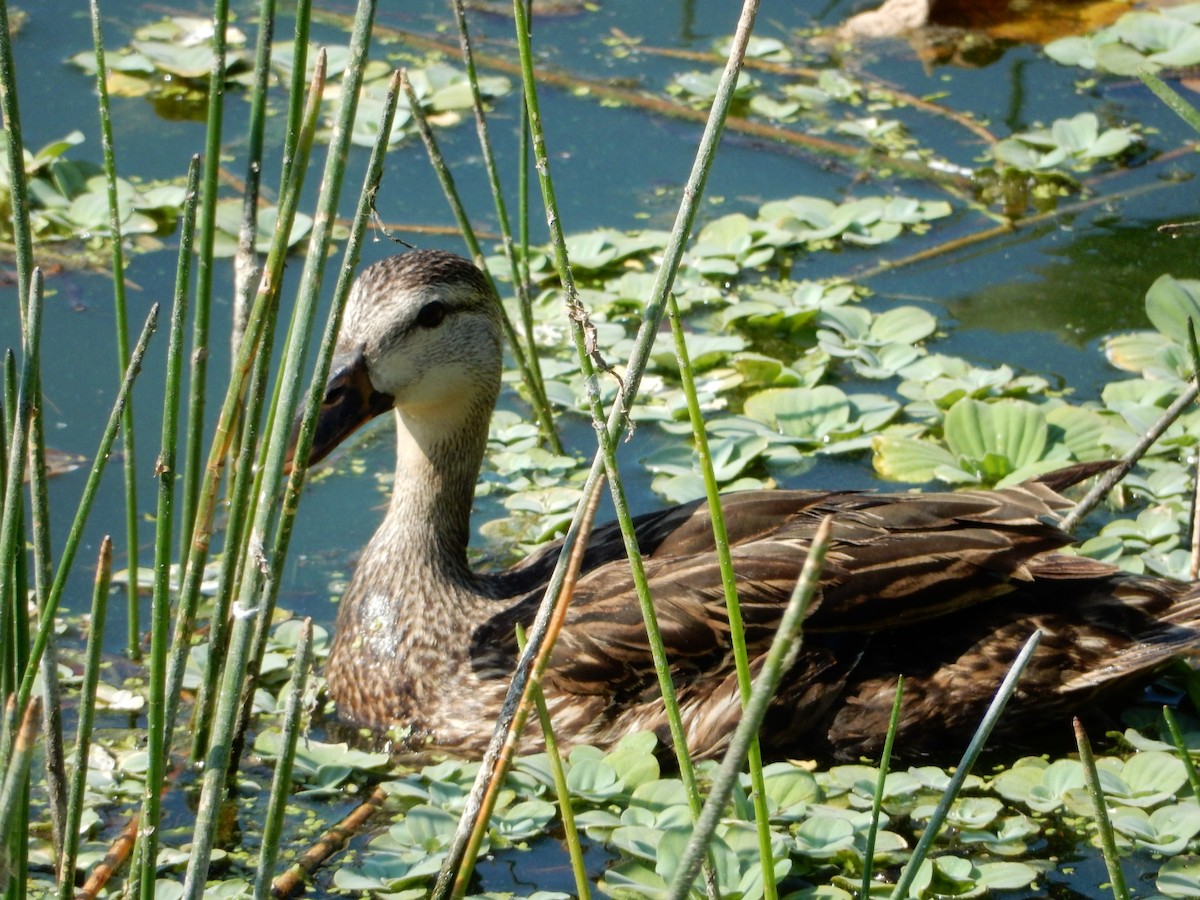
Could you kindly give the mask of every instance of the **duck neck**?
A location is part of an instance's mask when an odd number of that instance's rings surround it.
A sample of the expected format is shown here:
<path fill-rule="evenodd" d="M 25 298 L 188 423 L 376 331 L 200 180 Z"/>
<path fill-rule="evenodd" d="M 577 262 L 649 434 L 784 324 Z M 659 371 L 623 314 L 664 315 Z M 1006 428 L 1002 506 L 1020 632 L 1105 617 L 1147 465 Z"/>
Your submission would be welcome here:
<path fill-rule="evenodd" d="M 387 517 L 390 532 L 401 535 L 406 564 L 412 576 L 432 579 L 426 584 L 451 586 L 464 590 L 473 589 L 476 581 L 466 561 L 474 491 L 487 442 L 487 421 L 493 404 L 486 398 L 466 409 L 445 411 L 433 409 L 397 410 L 397 462 L 392 496 Z M 460 421 L 446 421 L 457 414 Z"/>

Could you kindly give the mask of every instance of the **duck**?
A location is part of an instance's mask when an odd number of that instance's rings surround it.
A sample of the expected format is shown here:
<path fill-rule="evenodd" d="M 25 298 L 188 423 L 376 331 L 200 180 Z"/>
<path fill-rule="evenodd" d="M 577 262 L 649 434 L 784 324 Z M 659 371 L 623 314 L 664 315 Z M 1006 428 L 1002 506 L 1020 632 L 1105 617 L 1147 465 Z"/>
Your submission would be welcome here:
<path fill-rule="evenodd" d="M 784 490 L 745 491 L 721 496 L 753 673 L 758 673 L 820 521 L 832 515 L 832 539 L 818 588 L 806 614 L 800 652 L 779 686 L 759 735 L 768 757 L 846 760 L 879 755 L 900 675 L 905 683 L 895 747 L 907 757 L 930 757 L 964 746 L 1021 646 L 1037 629 L 1044 633 L 993 740 L 1041 739 L 1048 728 L 1070 733 L 1070 716 L 1085 708 L 1117 713 L 1118 695 L 1141 687 L 1161 666 L 1200 644 L 1200 586 L 1121 571 L 1107 563 L 1064 552 L 1073 540 L 1060 526 L 1064 490 L 1112 463 L 1083 463 L 1006 488 L 935 493 Z M 410 250 L 365 267 L 348 297 L 308 463 L 320 461 L 364 423 L 390 411 L 396 427 L 395 483 L 382 521 L 364 550 L 338 608 L 325 677 L 338 719 L 360 733 L 467 757 L 483 754 L 518 656 L 516 626 L 531 624 L 559 551 L 555 543 L 506 570 L 477 573 L 467 561 L 473 498 L 501 385 L 504 347 L 499 296 L 490 278 L 466 258 L 441 250 Z M 615 523 L 592 530 L 567 615 L 541 682 L 559 745 L 611 746 L 633 732 L 669 733 L 623 542 Z M 720 755 L 739 721 L 742 709 L 708 505 L 694 502 L 640 515 L 634 524 L 678 696 L 689 751 L 697 760 Z M 541 738 L 527 731 L 522 750 L 538 750 Z"/>

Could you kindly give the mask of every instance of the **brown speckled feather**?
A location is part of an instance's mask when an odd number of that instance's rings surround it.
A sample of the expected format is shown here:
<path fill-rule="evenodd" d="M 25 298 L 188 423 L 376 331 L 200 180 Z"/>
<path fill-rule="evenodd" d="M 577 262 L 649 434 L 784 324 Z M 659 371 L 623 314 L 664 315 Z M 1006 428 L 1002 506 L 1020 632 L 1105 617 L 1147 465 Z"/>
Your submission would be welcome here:
<path fill-rule="evenodd" d="M 907 678 L 898 748 L 909 755 L 953 752 L 972 729 L 1022 643 L 1039 627 L 1046 634 L 1001 730 L 1035 730 L 1146 675 L 1199 640 L 1200 594 L 1193 585 L 1121 573 L 1103 563 L 1055 553 L 1071 543 L 1056 517 L 1069 504 L 1057 493 L 1105 465 L 1075 466 L 1005 490 L 931 494 L 768 491 L 728 495 L 723 504 L 753 669 L 757 672 L 821 518 L 834 515 L 833 542 L 797 659 L 776 696 L 761 737 L 770 754 L 855 756 L 879 751 L 898 673 Z M 407 728 L 411 740 L 475 755 L 485 746 L 517 655 L 514 626 L 531 622 L 558 552 L 551 546 L 505 573 L 479 576 L 466 566 L 470 507 L 500 378 L 501 331 L 491 286 L 469 262 L 442 252 L 411 252 L 375 265 L 361 275 L 350 300 L 320 431 L 331 446 L 371 414 L 394 407 L 397 424 L 396 486 L 385 520 L 366 549 L 342 603 L 326 675 L 341 718 L 372 729 Z M 561 742 L 606 744 L 643 728 L 667 734 L 662 706 L 621 537 L 614 525 L 596 528 L 543 684 Z M 637 533 L 691 748 L 700 757 L 720 753 L 741 712 L 708 509 L 693 503 L 640 517 Z"/>

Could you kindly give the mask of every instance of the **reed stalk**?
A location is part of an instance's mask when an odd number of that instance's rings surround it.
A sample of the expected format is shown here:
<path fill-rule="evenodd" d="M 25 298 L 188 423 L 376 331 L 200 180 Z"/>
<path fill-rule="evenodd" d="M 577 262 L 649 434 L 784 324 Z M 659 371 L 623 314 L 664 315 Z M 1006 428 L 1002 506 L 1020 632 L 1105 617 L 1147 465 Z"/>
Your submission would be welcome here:
<path fill-rule="evenodd" d="M 722 76 L 682 196 L 682 200 L 667 245 L 624 378 L 625 405 L 633 402 L 665 309 L 666 302 L 700 203 L 736 85 L 737 77 L 758 8 L 758 0 L 745 0 Z M 525 695 L 534 660 L 541 652 L 553 615 L 554 605 L 562 590 L 574 544 L 583 529 L 584 500 L 569 525 L 563 547 L 528 636 L 529 642 L 517 665 L 476 780 L 465 801 L 460 826 L 450 845 L 432 896 L 447 897 L 452 878 L 461 868 L 471 829 L 461 827 L 479 814 L 483 797 L 500 758 L 501 750 Z M 597 453 L 582 489 L 584 499 L 590 496 L 605 469 L 601 453 Z M 607 427 L 614 439 L 625 426 L 624 405 L 617 405 L 610 414 Z M 528 34 L 528 25 L 519 31 Z"/>
<path fill-rule="evenodd" d="M 176 615 L 172 649 L 168 670 L 166 736 L 165 745 L 170 746 L 170 730 L 174 728 L 186 660 L 191 644 L 202 577 L 210 546 L 217 501 L 217 491 L 232 441 L 235 425 L 239 418 L 247 385 L 269 323 L 276 314 L 279 302 L 279 288 L 287 252 L 287 242 L 298 205 L 316 128 L 325 78 L 325 62 L 322 55 L 318 60 L 307 97 L 305 112 L 295 159 L 281 193 L 276 231 L 247 325 L 214 434 L 191 535 L 192 552 L 187 557 Z"/>
<path fill-rule="evenodd" d="M 1186 773 L 1189 785 L 1196 797 L 1200 797 L 1200 777 L 1176 717 L 1170 707 L 1163 706 L 1163 715 L 1174 745 L 1179 754 Z"/>
<path fill-rule="evenodd" d="M 565 771 L 549 710 L 540 687 L 536 682 L 532 687 L 532 697 L 542 731 L 547 759 L 560 809 L 560 816 L 575 884 L 577 900 L 590 900 L 590 887 L 578 831 L 576 825 Z M 526 636 L 523 627 L 518 623 L 517 629 L 518 648 L 523 650 L 526 643 Z"/>
<path fill-rule="evenodd" d="M 678 864 L 667 893 L 668 900 L 683 900 L 687 895 L 699 871 L 704 854 L 732 792 L 749 750 L 782 678 L 792 666 L 801 647 L 802 626 L 810 602 L 817 588 L 831 539 L 833 520 L 828 516 L 823 519 L 813 536 L 804 565 L 784 612 L 746 706 L 722 763 L 714 778 L 701 815 L 698 819 Z M 763 871 L 764 884 L 774 880 L 774 871 Z"/>
<path fill-rule="evenodd" d="M 26 469 L 28 434 L 33 408 L 41 403 L 38 394 L 42 316 L 43 312 L 41 271 L 35 268 L 30 289 L 30 300 L 25 325 L 23 356 L 19 385 L 14 396 L 6 398 L 6 408 L 10 417 L 7 464 L 4 478 L 3 509 L 0 521 L 0 560 L 6 561 L 5 575 L 0 580 L 0 610 L 11 630 L 4 648 L 7 656 L 6 679 L 14 683 L 22 670 L 28 667 L 28 635 L 24 540 L 24 521 L 23 482 Z M 25 703 L 18 708 L 23 712 Z"/>
<path fill-rule="evenodd" d="M 5 695 L 11 697 L 14 684 L 28 651 L 27 592 L 27 577 L 24 548 L 24 502 L 18 485 L 15 510 L 14 556 L 5 555 L 4 583 L 12 600 L 2 607 L 5 657 L 2 682 Z M 4 809 L 4 839 L 7 845 L 5 856 L 7 884 L 6 897 L 16 898 L 27 867 L 28 845 L 24 838 L 29 828 L 29 788 L 26 765 L 11 803 L 7 800 L 0 801 L 0 808 Z M 25 455 L 24 440 L 17 429 L 21 418 L 17 369 L 14 354 L 9 350 L 4 359 L 4 401 L 3 432 L 5 443 L 13 450 L 7 461 L 23 460 Z M 5 721 L 6 729 L 0 743 L 3 748 L 3 769 L 10 774 L 9 766 L 17 767 L 20 757 L 10 740 L 17 734 L 15 715 L 11 721 Z M 31 303 L 37 303 L 36 295 L 31 294 Z M 4 484 L 6 496 L 11 482 Z M 34 268 L 35 279 L 41 270 Z"/>
<path fill-rule="evenodd" d="M 15 66 L 13 56 L 7 0 L 0 0 L 0 117 L 3 121 L 3 142 L 10 175 L 11 210 L 14 232 L 14 251 L 18 297 L 21 319 L 24 326 L 29 300 L 29 287 L 33 273 L 33 246 L 29 216 L 30 205 L 27 182 Z"/>
<path fill-rule="evenodd" d="M 287 249 L 287 239 L 299 200 L 299 193 L 315 128 L 324 86 L 326 63 L 322 53 L 316 64 L 295 164 L 280 204 L 280 218 L 259 289 L 247 322 L 247 328 L 214 439 L 196 518 L 197 529 L 188 563 L 179 615 L 183 615 L 185 603 L 191 606 L 187 629 L 176 624 L 175 643 L 167 702 L 176 701 L 181 687 L 184 659 L 189 645 L 201 570 L 206 559 L 220 475 L 230 445 L 243 391 L 262 336 L 278 307 L 280 278 Z M 215 729 L 209 742 L 194 832 L 192 852 L 185 878 L 184 896 L 198 900 L 203 894 L 214 844 L 218 809 L 224 792 L 254 622 L 256 597 L 252 596 L 254 584 L 247 582 L 233 609 L 234 625 L 214 715 Z M 255 556 L 253 569 L 261 562 L 262 530 L 247 535 Z M 167 728 L 173 727 L 174 715 L 167 718 Z"/>
<path fill-rule="evenodd" d="M 167 656 L 170 643 L 170 579 L 177 463 L 177 436 L 186 322 L 199 173 L 199 159 L 194 156 L 190 162 L 184 209 L 180 221 L 180 242 L 168 343 L 160 450 L 154 471 L 158 481 L 154 554 L 154 576 L 151 606 L 151 642 L 148 668 L 147 729 L 146 743 L 148 758 L 140 819 L 147 827 L 140 828 L 140 895 L 145 898 L 153 898 L 157 871 L 158 826 L 165 765 L 169 754 L 166 721 Z"/>
<path fill-rule="evenodd" d="M 311 618 L 305 618 L 302 624 L 294 658 L 291 686 L 288 691 L 281 729 L 281 744 L 272 781 L 272 787 L 265 818 L 253 895 L 256 900 L 267 900 L 271 895 L 271 885 L 277 861 L 284 817 L 292 783 L 292 774 L 303 709 L 303 699 L 312 662 L 313 623 Z"/>
<path fill-rule="evenodd" d="M 37 721 L 41 711 L 40 698 L 34 698 L 26 707 L 19 726 L 12 736 L 12 752 L 5 768 L 3 780 L 0 786 L 0 832 L 11 844 L 13 839 L 19 839 L 21 844 L 14 848 L 20 851 L 24 849 L 25 837 L 28 832 L 26 828 L 14 828 L 14 817 L 27 817 L 28 770 L 34 753 L 37 733 Z M 10 856 L 6 862 L 8 879 L 11 887 L 14 881 L 18 884 L 24 884 L 22 875 L 25 863 L 25 853 L 17 857 Z M 10 696 L 8 707 L 9 713 L 15 713 L 17 707 Z"/>
<path fill-rule="evenodd" d="M 20 562 L 20 556 L 5 557 L 4 581 L 4 603 L 0 607 L 0 694 L 6 696 L 11 694 L 19 678 L 20 665 L 17 659 L 15 631 L 17 617 L 21 614 L 12 600 L 21 596 L 21 590 L 13 580 Z M 0 468 L 0 498 L 8 498 L 8 480 L 7 469 L 13 458 L 8 448 L 12 446 L 15 427 L 18 392 L 15 353 L 10 348 L 4 351 L 2 385 L 3 404 L 0 413 L 0 458 L 5 462 Z M 0 760 L 7 751 L 5 742 L 0 735 Z M 11 542 L 14 549 L 22 544 L 15 536 Z"/>
<path fill-rule="evenodd" d="M 896 691 L 879 767 L 879 772 L 872 800 L 872 809 L 871 822 L 866 838 L 863 861 L 863 873 L 861 885 L 861 900 L 869 900 L 871 880 L 873 876 L 874 852 L 879 828 L 883 797 L 895 739 L 898 730 L 902 704 L 904 677 L 900 674 L 897 678 Z"/>
<path fill-rule="evenodd" d="M 1103 473 L 1085 495 L 1063 519 L 1060 527 L 1070 534 L 1078 525 L 1126 475 L 1155 443 L 1172 423 L 1182 415 L 1200 395 L 1200 386 L 1193 380 L 1159 417 L 1147 432 L 1139 437 L 1133 448 L 1112 468 Z"/>
<path fill-rule="evenodd" d="M 342 85 L 342 101 L 337 122 L 331 139 L 312 233 L 285 352 L 266 428 L 269 437 L 263 449 L 258 501 L 261 506 L 279 495 L 296 412 L 302 395 L 302 375 L 315 322 L 320 289 L 350 145 L 350 138 L 368 55 L 375 0 L 363 0 L 351 39 L 350 61 Z M 358 199 L 339 274 L 335 318 L 338 324 L 358 262 L 369 212 L 378 190 L 399 92 L 399 73 L 393 73 L 367 171 Z M 266 647 L 268 627 L 276 605 L 278 578 L 269 582 L 258 611 L 258 627 L 250 665 L 251 678 L 243 694 L 243 709 L 237 731 L 240 740 L 248 723 L 252 699 L 252 683 L 256 679 Z M 289 547 L 297 510 L 296 503 L 282 503 L 271 554 L 280 567 Z M 331 361 L 337 332 L 327 324 L 320 351 Z M 326 360 L 323 374 L 327 376 L 329 364 Z"/>
<path fill-rule="evenodd" d="M 278 379 L 277 406 L 273 408 L 254 518 L 247 535 L 252 555 L 261 557 L 245 567 L 233 611 L 233 622 L 208 753 L 193 844 L 193 854 L 185 878 L 184 896 L 197 898 L 202 895 L 215 834 L 216 814 L 230 768 L 232 746 L 240 740 L 240 718 L 246 702 L 248 672 L 253 680 L 256 634 L 261 648 L 277 591 L 278 573 L 286 553 L 294 519 L 295 504 L 285 501 L 275 524 L 275 536 L 268 555 L 262 552 L 276 515 L 278 491 L 291 429 L 291 414 L 299 394 L 299 377 L 315 316 L 317 296 L 349 146 L 349 138 L 366 61 L 375 6 L 371 0 L 360 1 L 351 40 L 351 59 L 343 80 L 340 110 L 328 153 L 320 198 L 285 354 Z M 372 188 L 360 196 L 355 238 L 347 248 L 347 263 L 343 271 L 354 269 Z M 376 155 L 381 155 L 387 134 L 383 133 L 377 142 Z"/>
<path fill-rule="evenodd" d="M 472 96 L 476 129 L 494 203 L 501 236 L 502 249 L 509 266 L 510 274 L 522 322 L 525 342 L 523 354 L 526 358 L 529 378 L 526 382 L 543 439 L 554 452 L 561 455 L 564 451 L 550 410 L 535 339 L 530 289 L 518 266 L 507 207 L 491 142 L 464 8 L 463 0 L 452 0 L 451 5 L 459 35 L 461 51 Z M 518 346 L 514 329 L 509 337 L 511 346 Z M 522 14 L 528 23 L 528 11 L 523 5 Z M 524 42 L 528 44 L 529 34 L 527 27 Z"/>
<path fill-rule="evenodd" d="M 88 766 L 95 709 L 96 692 L 102 663 L 103 640 L 111 575 L 112 541 L 106 536 L 102 539 L 97 564 L 83 678 L 79 694 L 78 720 L 72 764 L 72 773 L 64 838 L 58 868 L 58 900 L 70 900 L 74 892 L 74 878 L 79 846 L 79 828 L 86 797 Z"/>
<path fill-rule="evenodd" d="M 10 179 L 9 211 L 13 228 L 13 257 L 16 273 L 17 303 L 25 345 L 29 348 L 31 306 L 40 306 L 41 275 L 34 271 L 29 196 L 16 74 L 6 0 L 0 0 L 0 118 L 3 122 L 3 142 Z M 37 516 L 46 513 L 43 426 L 39 401 L 27 424 L 28 437 L 19 448 L 9 444 L 9 454 L 38 469 L 30 474 L 34 522 L 35 586 L 39 611 L 45 609 L 51 568 L 47 519 L 37 520 Z M 12 604 L 0 602 L 0 618 L 16 627 L 15 641 L 4 643 L 5 653 L 0 655 L 6 685 L 10 691 L 21 676 L 29 652 L 26 598 L 27 577 L 22 521 L 15 523 L 13 555 L 0 556 L 6 567 L 6 584 Z M 39 660 L 45 685 L 43 691 L 49 713 L 42 718 L 46 740 L 46 765 L 56 849 L 62 847 L 64 810 L 61 718 L 56 686 L 48 676 L 58 676 L 51 636 L 47 637 L 41 652 L 45 663 Z M 10 742 L 0 739 L 0 766 L 7 767 L 10 762 Z M 29 394 L 40 398 L 40 374 L 34 365 Z M 16 866 L 24 867 L 27 849 L 22 842 L 13 861 Z M 7 493 L 7 483 L 0 486 Z"/>
<path fill-rule="evenodd" d="M 242 549 L 245 539 L 245 526 L 253 519 L 256 496 L 254 489 L 257 474 L 256 455 L 271 359 L 270 353 L 261 352 L 255 357 L 249 379 L 245 403 L 238 421 L 240 434 L 234 459 L 232 485 L 228 493 L 229 516 L 224 529 L 224 546 Z M 208 650 L 203 679 L 198 690 L 192 722 L 190 757 L 195 762 L 202 760 L 209 741 L 217 691 L 229 636 L 232 597 L 243 574 L 247 555 L 241 552 L 228 552 L 221 555 L 208 639 Z M 262 334 L 261 347 L 272 346 L 276 322 L 271 318 Z"/>
<path fill-rule="evenodd" d="M 118 372 L 123 372 L 129 360 L 129 334 L 125 279 L 125 266 L 121 214 L 118 203 L 116 162 L 108 88 L 101 14 L 99 0 L 90 0 L 89 4 L 96 66 L 96 85 L 105 181 L 109 215 L 110 259 L 114 297 L 114 312 Z M 124 410 L 121 436 L 124 468 L 126 551 L 128 569 L 132 574 L 138 571 L 139 519 L 133 402 L 131 397 Z M 140 611 L 138 578 L 130 577 L 127 581 L 127 653 L 132 660 L 141 659 Z"/>
<path fill-rule="evenodd" d="M 446 162 L 416 94 L 406 77 L 402 81 L 414 122 L 464 240 L 473 259 L 481 269 L 485 269 L 485 256 L 476 236 L 449 167 Z M 527 357 L 526 348 L 519 338 L 505 307 L 501 304 L 499 308 L 502 326 L 520 376 L 528 391 L 538 419 L 551 422 L 551 431 L 555 436 L 551 445 L 561 452 L 561 444 L 552 425 L 552 416 L 540 377 L 536 378 Z M 530 354 L 536 356 L 536 349 L 531 343 L 528 349 Z"/>
<path fill-rule="evenodd" d="M 1150 90 L 1173 112 L 1189 125 L 1194 130 L 1200 134 L 1200 112 L 1182 96 L 1151 71 L 1143 68 L 1135 73 Z"/>
<path fill-rule="evenodd" d="M 748 703 L 752 688 L 752 680 L 736 580 L 720 498 L 720 490 L 714 469 L 679 311 L 674 295 L 668 296 L 668 312 L 681 381 L 705 487 L 730 629 L 730 636 L 743 708 Z M 774 870 L 769 814 L 759 738 L 756 733 L 750 741 L 747 755 L 760 857 L 764 875 L 764 897 L 768 900 L 777 900 L 778 891 L 773 878 L 768 877 Z"/>
<path fill-rule="evenodd" d="M 234 303 L 231 333 L 231 358 L 235 356 L 240 343 L 250 303 L 260 274 L 256 249 L 258 205 L 261 181 L 272 41 L 275 22 L 275 0 L 260 0 L 258 12 L 258 27 L 255 52 L 254 80 L 250 90 L 250 117 L 247 130 L 246 169 L 242 199 L 242 213 L 234 262 Z"/>
<path fill-rule="evenodd" d="M 210 315 L 213 288 L 215 227 L 224 111 L 224 86 L 229 0 L 213 0 L 213 15 L 212 57 L 207 98 L 206 130 L 197 258 L 197 279 L 193 323 L 186 441 L 179 494 L 181 498 L 179 564 L 186 578 L 187 564 L 195 544 L 193 535 L 198 521 L 204 526 L 201 514 L 204 501 L 201 492 L 205 470 L 202 466 L 202 448 L 205 418 Z"/>
<path fill-rule="evenodd" d="M 44 740 L 45 768 L 54 847 L 60 855 L 65 842 L 66 818 L 69 791 L 66 774 L 61 688 L 58 673 L 58 654 L 53 633 L 47 643 L 40 662 L 43 706 L 42 727 Z M 31 412 L 28 442 L 29 518 L 32 525 L 32 544 L 35 608 L 40 611 L 43 607 L 53 579 L 48 478 L 42 406 L 39 402 Z M 28 646 L 29 630 L 27 620 L 20 636 L 24 646 Z M 21 554 L 15 561 L 14 573 L 19 572 L 25 558 Z M 36 375 L 35 396 L 41 396 L 40 371 Z"/>
<path fill-rule="evenodd" d="M 1115 900 L 1129 900 L 1130 893 L 1124 877 L 1116 844 L 1115 836 L 1106 806 L 1105 799 L 1090 741 L 1079 719 L 1074 717 L 1073 725 L 1080 757 L 1080 761 L 1083 766 L 1089 796 L 1091 800 L 1101 845 L 1102 853 L 1109 876 L 1111 890 Z"/>
<path fill-rule="evenodd" d="M 157 324 L 158 306 L 154 305 L 151 309 L 131 356 L 111 412 L 93 460 L 80 502 L 66 539 L 54 580 L 43 607 L 39 611 L 39 621 L 17 696 L 17 710 L 27 709 L 40 661 L 53 631 L 54 621 L 70 571 L 108 459 L 119 428 L 122 411 L 138 375 L 148 344 Z"/>
<path fill-rule="evenodd" d="M 579 575 L 603 483 L 598 479 L 589 490 L 583 516 L 579 520 L 579 531 L 574 535 L 573 548 L 559 588 L 559 602 L 553 604 L 553 614 L 546 626 L 546 636 L 541 653 L 532 658 L 528 678 L 508 728 L 500 736 L 504 739 L 497 745 L 494 740 L 480 766 L 490 776 L 478 801 L 469 797 L 453 838 L 454 843 L 464 841 L 462 859 L 475 861 L 487 832 L 488 822 L 517 749 L 532 703 L 532 696 L 548 663 L 554 642 L 565 620 L 568 598 L 573 591 Z M 445 865 L 440 872 L 434 895 L 443 895 L 448 891 L 454 896 L 462 896 L 470 879 L 470 870 L 462 871 L 451 885 Z"/>
<path fill-rule="evenodd" d="M 944 791 L 920 838 L 890 895 L 890 900 L 902 900 L 906 897 L 944 822 L 954 801 L 957 797 L 1017 685 L 1041 639 L 1043 633 L 1037 629 L 1022 647 L 993 698 Z"/>
<path fill-rule="evenodd" d="M 266 111 L 266 94 L 269 81 L 270 37 L 274 32 L 275 0 L 262 0 L 256 53 L 254 94 L 251 115 L 243 214 L 235 266 L 235 308 L 231 349 L 236 360 L 245 334 L 251 298 L 263 274 L 256 255 L 257 211 Z M 272 354 L 259 352 L 254 360 L 239 417 L 237 449 L 233 458 L 233 475 L 228 497 L 230 513 L 225 530 L 225 547 L 243 547 L 245 523 L 253 519 L 255 498 L 253 490 L 259 470 L 256 455 L 260 434 L 263 406 Z M 229 629 L 229 610 L 233 594 L 244 570 L 246 555 L 234 552 L 222 554 L 209 636 L 209 653 L 194 712 L 190 755 L 193 761 L 202 760 L 210 735 L 211 723 Z M 310 1 L 302 0 L 295 7 L 296 24 L 293 41 L 293 66 L 281 179 L 285 186 L 293 180 L 298 142 L 302 133 Z M 264 347 L 273 347 L 276 319 L 269 316 L 258 343 Z"/>
<path fill-rule="evenodd" d="M 533 145 L 535 164 L 557 269 L 563 292 L 579 366 L 585 380 L 588 402 L 610 491 L 631 571 L 672 739 L 672 745 L 693 816 L 699 816 L 701 801 L 667 655 L 647 580 L 615 454 L 615 436 L 609 434 L 601 401 L 597 370 L 602 365 L 592 341 L 587 311 L 579 299 L 570 267 L 542 124 L 536 86 L 533 78 L 532 53 L 522 0 L 514 0 L 514 15 L 523 75 L 523 87 Z M 456 883 L 464 886 L 474 861 L 466 859 Z M 619 396 L 617 407 L 628 407 L 628 399 Z M 562 600 L 569 603 L 569 594 Z"/>

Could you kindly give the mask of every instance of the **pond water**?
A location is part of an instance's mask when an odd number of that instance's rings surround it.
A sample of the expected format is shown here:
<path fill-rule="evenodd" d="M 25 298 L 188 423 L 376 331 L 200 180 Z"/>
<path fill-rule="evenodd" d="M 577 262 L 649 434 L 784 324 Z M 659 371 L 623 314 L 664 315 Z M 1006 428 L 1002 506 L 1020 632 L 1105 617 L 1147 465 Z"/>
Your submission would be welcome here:
<path fill-rule="evenodd" d="M 996 224 L 957 198 L 952 216 L 932 223 L 933 237 L 908 234 L 879 248 L 848 248 L 799 257 L 795 277 L 848 277 L 871 289 L 867 307 L 878 312 L 901 302 L 925 307 L 937 317 L 942 334 L 931 346 L 983 366 L 1007 364 L 1071 387 L 1075 400 L 1091 400 L 1114 374 L 1098 347 L 1103 335 L 1147 326 L 1143 294 L 1159 273 L 1196 277 L 1195 239 L 1161 234 L 1157 226 L 1195 217 L 1194 157 L 1157 166 L 1148 152 L 1134 165 L 1088 187 L 1100 201 L 1075 212 L 892 270 L 875 268 L 929 246 L 966 237 Z M 598 102 L 585 94 L 544 88 L 543 111 L 564 230 L 666 228 L 673 217 L 701 129 L 694 124 Z M 927 67 L 903 39 L 870 43 L 849 51 L 850 66 L 987 123 L 998 137 L 1091 109 L 1107 124 L 1142 123 L 1155 154 L 1180 147 L 1193 136 L 1135 80 L 1104 80 L 1077 90 L 1084 73 L 1049 61 L 1036 46 L 1011 45 L 984 69 Z M 658 93 L 679 73 L 708 66 L 647 52 L 624 58 L 608 42 L 617 29 L 652 48 L 706 52 L 733 28 L 735 11 L 729 2 L 606 0 L 583 14 L 538 19 L 535 40 L 547 63 L 583 78 L 633 82 Z M 44 347 L 47 438 L 52 447 L 91 458 L 116 389 L 111 277 L 68 262 L 50 271 Z M 368 474 L 329 477 L 307 491 L 282 604 L 331 627 L 337 585 L 378 523 L 382 498 L 372 472 L 389 470 L 393 451 L 385 423 L 355 449 Z M 65 59 L 91 47 L 90 24 L 79 0 L 36 0 L 15 46 L 26 146 L 35 149 L 77 128 L 87 136 L 72 158 L 102 160 L 91 79 Z M 754 211 L 765 202 L 803 194 L 834 200 L 889 193 L 939 201 L 947 195 L 931 183 L 883 174 L 730 131 L 708 185 L 702 217 Z M 113 119 L 119 170 L 126 178 L 178 178 L 203 142 L 203 124 L 143 98 L 114 98 Z M 405 224 L 452 226 L 453 221 L 417 141 L 410 139 L 390 152 L 378 211 L 398 232 L 423 246 L 463 251 L 456 237 L 406 236 Z M 90 566 L 102 535 L 124 533 L 119 467 L 111 467 L 89 525 L 66 602 L 74 612 L 90 603 Z M 156 341 L 135 397 L 143 506 L 150 511 L 166 334 Z M 472 126 L 440 129 L 440 139 L 479 229 L 496 231 Z M 755 34 L 792 42 L 802 30 L 831 25 L 870 4 L 848 2 L 765 4 Z M 128 268 L 132 321 L 140 323 L 151 302 L 170 300 L 177 241 L 172 234 L 158 250 L 133 255 Z M 958 165 L 973 167 L 984 151 L 977 137 L 947 120 L 911 110 L 887 111 L 903 121 L 921 146 Z M 868 488 L 880 486 L 868 456 L 822 457 L 787 483 L 799 487 Z M 380 5 L 379 26 L 432 34 L 451 22 L 442 0 Z M 104 1 L 105 39 L 111 49 L 127 43 L 134 28 L 160 18 L 162 7 L 137 0 Z M 517 95 L 497 99 L 490 121 L 502 169 L 515 188 Z M 636 462 L 669 439 L 649 426 L 621 453 L 631 469 L 638 511 L 662 506 Z M 56 542 L 61 542 L 83 483 L 82 471 L 53 480 L 51 497 Z M 246 105 L 233 95 L 226 114 L 228 170 L 239 175 Z M 510 22 L 500 15 L 474 15 L 472 23 L 486 50 L 508 54 Z M 230 271 L 217 268 L 213 334 L 225 335 L 229 319 Z M 8 312 L 0 321 L 0 341 L 16 346 L 15 293 L 4 287 Z M 217 391 L 229 361 L 222 337 L 215 338 L 210 371 Z M 589 454 L 590 429 L 577 422 L 567 430 L 574 452 Z M 115 653 L 125 629 L 116 603 L 109 626 Z M 170 11 L 207 16 L 207 3 L 185 0 Z M 387 240 L 368 245 L 363 264 L 393 252 Z M 357 149 L 347 185 L 358 183 L 367 153 Z M 477 524 L 498 513 L 496 500 L 479 503 Z M 321 10 L 353 14 L 351 3 L 321 3 Z M 336 31 L 319 25 L 317 39 L 342 42 Z M 253 4 L 234 1 L 235 12 L 249 22 Z M 146 563 L 153 528 L 147 520 L 142 538 Z M 501 405 L 522 410 L 511 392 Z"/>

